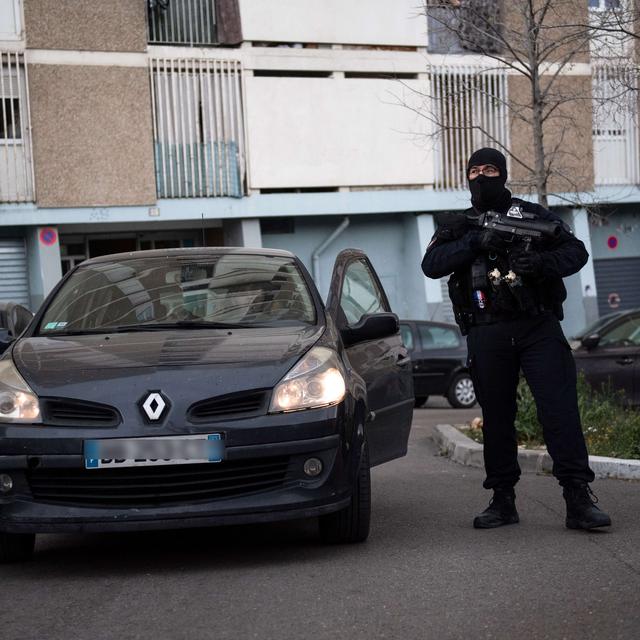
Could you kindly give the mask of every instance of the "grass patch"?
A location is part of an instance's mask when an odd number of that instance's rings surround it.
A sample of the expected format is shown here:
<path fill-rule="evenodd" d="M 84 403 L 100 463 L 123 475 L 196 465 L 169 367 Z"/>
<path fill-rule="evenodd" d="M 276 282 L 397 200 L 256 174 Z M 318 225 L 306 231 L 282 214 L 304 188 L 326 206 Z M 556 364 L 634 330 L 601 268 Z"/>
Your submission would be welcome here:
<path fill-rule="evenodd" d="M 583 375 L 579 375 L 577 387 L 579 408 L 586 442 L 590 454 L 629 459 L 640 459 L 640 411 L 623 406 L 624 397 L 623 393 L 614 391 L 610 388 L 594 389 L 589 385 Z M 515 423 L 518 443 L 528 448 L 534 448 L 543 444 L 542 428 L 538 421 L 535 403 L 531 392 L 525 380 L 521 378 L 517 392 L 518 412 Z M 465 429 L 464 433 L 478 442 L 482 442 L 482 429 Z"/>

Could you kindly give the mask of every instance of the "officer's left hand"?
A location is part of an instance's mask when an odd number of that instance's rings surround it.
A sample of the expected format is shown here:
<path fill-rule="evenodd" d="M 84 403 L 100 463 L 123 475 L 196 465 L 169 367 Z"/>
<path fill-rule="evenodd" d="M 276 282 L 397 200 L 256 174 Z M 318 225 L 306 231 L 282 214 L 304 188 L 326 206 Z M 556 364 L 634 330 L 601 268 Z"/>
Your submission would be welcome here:
<path fill-rule="evenodd" d="M 520 275 L 531 276 L 538 276 L 542 274 L 544 263 L 543 257 L 540 253 L 533 251 L 528 251 L 512 255 L 510 259 L 510 265 L 514 272 Z"/>

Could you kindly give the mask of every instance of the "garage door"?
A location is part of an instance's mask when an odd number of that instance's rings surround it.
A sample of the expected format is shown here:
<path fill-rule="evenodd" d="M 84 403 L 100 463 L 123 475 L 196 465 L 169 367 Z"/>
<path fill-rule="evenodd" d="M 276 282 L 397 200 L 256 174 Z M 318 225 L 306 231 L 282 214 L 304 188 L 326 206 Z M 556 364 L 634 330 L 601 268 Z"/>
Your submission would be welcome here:
<path fill-rule="evenodd" d="M 623 258 L 594 260 L 594 269 L 595 273 L 599 312 L 600 316 L 609 313 L 615 309 L 624 310 L 635 308 L 640 308 L 640 257 Z"/>
<path fill-rule="evenodd" d="M 24 239 L 0 239 L 0 302 L 15 302 L 30 308 L 28 273 L 26 250 Z"/>

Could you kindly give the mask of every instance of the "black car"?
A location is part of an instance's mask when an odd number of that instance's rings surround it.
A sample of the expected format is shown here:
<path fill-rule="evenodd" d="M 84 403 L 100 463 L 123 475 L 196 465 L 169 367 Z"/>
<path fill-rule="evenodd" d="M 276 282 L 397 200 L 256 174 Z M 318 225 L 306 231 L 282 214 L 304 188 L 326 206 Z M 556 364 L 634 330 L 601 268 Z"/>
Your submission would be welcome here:
<path fill-rule="evenodd" d="M 573 351 L 577 369 L 583 372 L 588 382 L 595 388 L 610 385 L 613 390 L 623 390 L 626 404 L 640 406 L 640 308 L 614 314 L 599 321 L 580 333 L 578 346 Z"/>
<path fill-rule="evenodd" d="M 399 333 L 398 320 L 367 257 L 358 250 L 346 250 L 337 257 L 326 306 L 302 263 L 290 252 L 261 249 L 205 248 L 119 254 L 87 260 L 65 276 L 0 362 L 0 559 L 7 561 L 25 558 L 32 554 L 36 532 L 115 531 L 203 526 L 319 517 L 321 537 L 327 542 L 358 542 L 368 537 L 370 515 L 370 466 L 405 455 L 414 405 L 410 360 Z"/>
<path fill-rule="evenodd" d="M 465 341 L 456 325 L 429 321 L 409 320 L 402 320 L 400 325 L 403 342 L 409 351 L 412 360 L 415 398 L 415 406 L 421 407 L 431 395 L 445 396 L 453 408 L 469 408 L 475 405 L 476 399 L 472 381 L 467 366 L 467 350 Z"/>

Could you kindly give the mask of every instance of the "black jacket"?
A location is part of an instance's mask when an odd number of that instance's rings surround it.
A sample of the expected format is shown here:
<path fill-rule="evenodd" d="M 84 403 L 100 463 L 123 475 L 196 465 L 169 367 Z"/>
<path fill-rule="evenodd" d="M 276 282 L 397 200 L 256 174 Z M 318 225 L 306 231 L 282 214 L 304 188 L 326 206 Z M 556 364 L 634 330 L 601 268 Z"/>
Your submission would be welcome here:
<path fill-rule="evenodd" d="M 438 279 L 453 273 L 449 283 L 449 290 L 455 307 L 464 307 L 463 311 L 472 312 L 473 308 L 469 283 L 471 265 L 479 254 L 472 240 L 473 234 L 477 233 L 476 229 L 465 224 L 465 215 L 459 215 L 459 221 L 439 226 L 427 249 L 422 262 L 422 270 L 427 277 Z M 513 198 L 512 203 L 546 221 L 560 221 L 562 226 L 562 233 L 555 240 L 533 248 L 543 254 L 543 272 L 536 287 L 540 301 L 553 311 L 562 320 L 562 303 L 566 297 L 566 290 L 561 279 L 579 271 L 587 262 L 588 254 L 582 242 L 575 237 L 568 226 L 562 222 L 559 217 L 540 205 Z M 478 215 L 472 207 L 463 213 L 467 215 Z M 459 292 L 457 299 L 453 299 L 457 290 Z"/>

